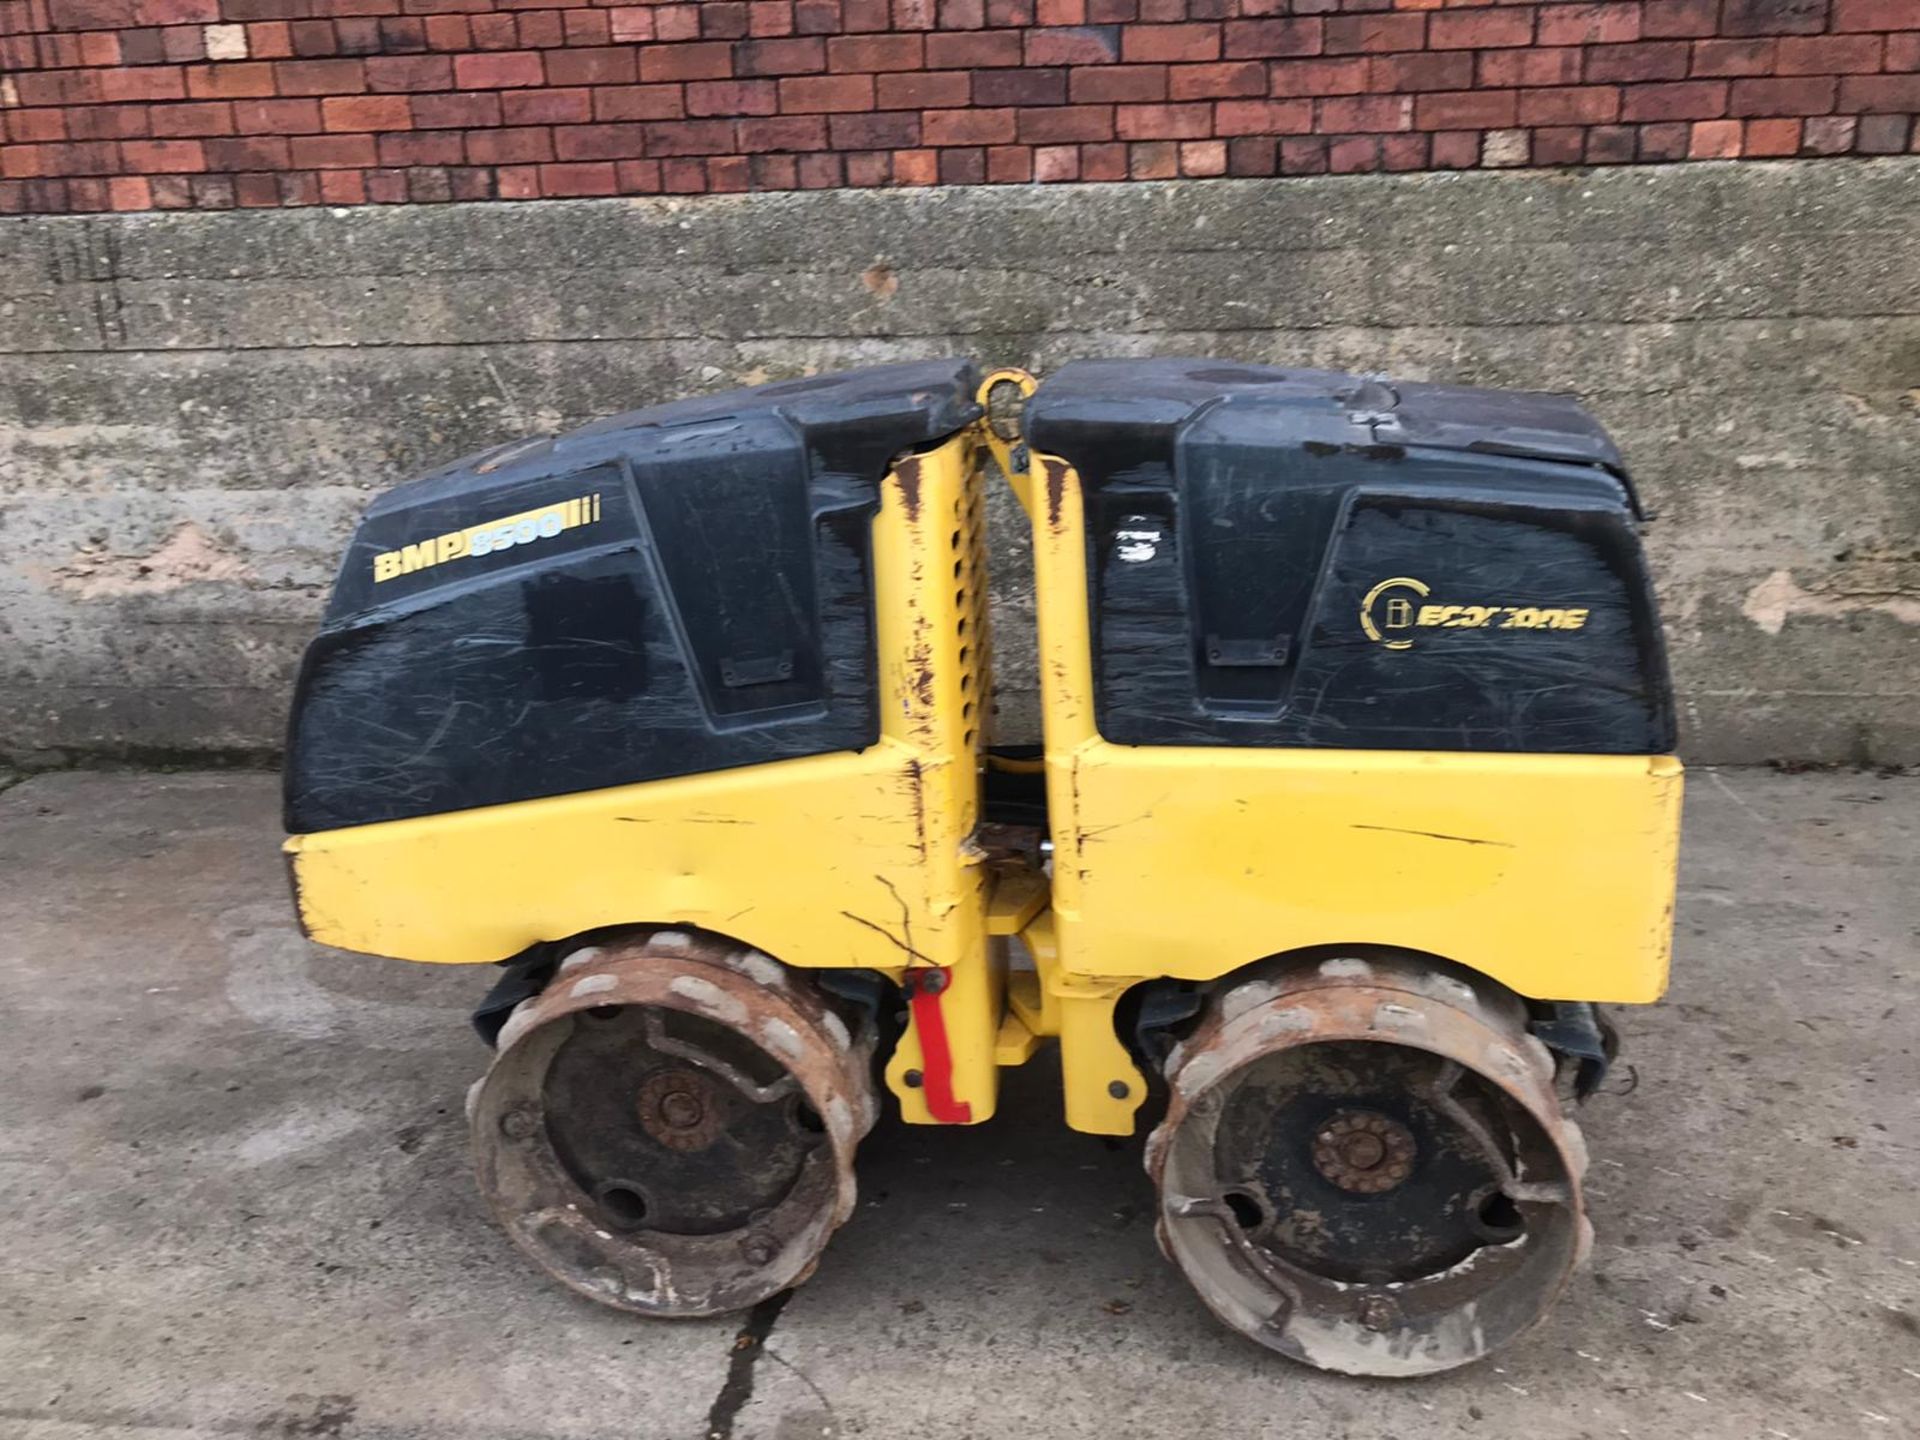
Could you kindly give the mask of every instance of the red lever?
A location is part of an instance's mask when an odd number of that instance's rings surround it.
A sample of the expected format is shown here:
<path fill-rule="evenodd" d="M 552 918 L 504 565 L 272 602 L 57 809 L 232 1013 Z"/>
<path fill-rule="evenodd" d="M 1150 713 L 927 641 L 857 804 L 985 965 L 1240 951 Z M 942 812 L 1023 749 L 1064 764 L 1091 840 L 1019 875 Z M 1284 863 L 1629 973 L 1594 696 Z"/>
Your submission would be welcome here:
<path fill-rule="evenodd" d="M 921 1083 L 930 1115 L 939 1123 L 970 1123 L 971 1103 L 956 1100 L 953 1091 L 952 1057 L 939 998 L 949 985 L 950 969 L 946 967 L 926 967 L 909 970 L 902 981 L 909 1001 L 911 1020 L 920 1041 L 923 1064 Z"/>

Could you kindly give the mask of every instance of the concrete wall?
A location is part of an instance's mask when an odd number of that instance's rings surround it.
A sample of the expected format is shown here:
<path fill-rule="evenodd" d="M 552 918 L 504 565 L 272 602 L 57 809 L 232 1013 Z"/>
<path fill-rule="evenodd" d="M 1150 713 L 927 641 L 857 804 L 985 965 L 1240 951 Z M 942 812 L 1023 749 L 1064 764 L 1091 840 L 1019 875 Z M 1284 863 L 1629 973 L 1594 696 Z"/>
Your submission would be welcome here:
<path fill-rule="evenodd" d="M 1075 355 L 1185 352 L 1579 392 L 1615 431 L 1660 518 L 1650 532 L 1684 703 L 1687 755 L 1699 760 L 1920 760 L 1920 161 L 1896 159 L 1613 170 L 784 194 L 745 197 L 26 219 L 0 227 L 0 752 L 30 760 L 80 754 L 268 750 L 278 743 L 291 675 L 354 515 L 370 494 L 415 470 L 489 442 L 676 395 L 828 367 L 957 350 L 1043 370 Z M 1015 650 L 1025 611 L 1013 550 L 1000 578 L 1003 647 Z M 1002 732 L 1031 726 L 1032 705 L 1014 697 Z"/>

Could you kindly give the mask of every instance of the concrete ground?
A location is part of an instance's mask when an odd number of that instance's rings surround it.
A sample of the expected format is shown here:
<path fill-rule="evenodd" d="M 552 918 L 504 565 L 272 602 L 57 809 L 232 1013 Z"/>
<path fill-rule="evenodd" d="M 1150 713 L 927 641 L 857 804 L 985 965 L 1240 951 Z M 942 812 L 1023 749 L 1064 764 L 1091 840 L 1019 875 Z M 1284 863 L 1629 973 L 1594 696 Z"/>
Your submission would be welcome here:
<path fill-rule="evenodd" d="M 275 783 L 265 775 L 47 775 L 0 793 L 0 1433 L 17 1440 L 220 1436 L 541 1440 L 545 1437 L 1134 1436 L 1900 1437 L 1920 1434 L 1920 959 L 1920 784 L 1909 778 L 1696 771 L 1691 783 L 1674 989 L 1665 1005 L 1621 1015 L 1633 1068 L 1582 1116 L 1594 1153 L 1595 1260 L 1537 1334 L 1481 1367 L 1422 1382 L 1363 1382 L 1315 1374 L 1282 1362 L 1213 1322 L 1154 1248 L 1137 1142 L 1111 1144 L 1063 1130 L 1045 1069 L 1019 1074 L 1002 1118 L 973 1132 L 910 1131 L 885 1122 L 861 1154 L 862 1207 L 759 1348 L 736 1349 L 737 1322 L 644 1323 L 575 1299 L 535 1274 L 484 1216 L 466 1171 L 461 1095 L 485 1058 L 463 1019 L 488 977 L 313 949 L 293 931 L 276 843 Z"/>

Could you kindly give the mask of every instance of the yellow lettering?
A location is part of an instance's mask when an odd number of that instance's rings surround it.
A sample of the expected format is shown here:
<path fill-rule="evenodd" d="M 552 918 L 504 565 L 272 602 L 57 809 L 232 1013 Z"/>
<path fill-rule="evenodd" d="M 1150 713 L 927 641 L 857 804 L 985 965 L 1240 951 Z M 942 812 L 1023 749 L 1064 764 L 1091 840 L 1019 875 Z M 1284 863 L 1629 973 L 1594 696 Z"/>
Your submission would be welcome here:
<path fill-rule="evenodd" d="M 1429 604 L 1421 606 L 1417 618 L 1417 625 L 1424 627 L 1442 624 L 1443 607 Z"/>
<path fill-rule="evenodd" d="M 436 543 L 431 539 L 406 546 L 401 553 L 400 564 L 401 573 L 412 573 L 419 569 L 433 566 L 436 562 Z"/>
<path fill-rule="evenodd" d="M 466 553 L 468 549 L 468 537 L 465 531 L 445 533 L 437 541 L 438 561 L 443 563 Z"/>
<path fill-rule="evenodd" d="M 386 552 L 374 556 L 374 579 L 376 583 L 395 578 L 401 573 L 401 557 L 399 552 Z"/>

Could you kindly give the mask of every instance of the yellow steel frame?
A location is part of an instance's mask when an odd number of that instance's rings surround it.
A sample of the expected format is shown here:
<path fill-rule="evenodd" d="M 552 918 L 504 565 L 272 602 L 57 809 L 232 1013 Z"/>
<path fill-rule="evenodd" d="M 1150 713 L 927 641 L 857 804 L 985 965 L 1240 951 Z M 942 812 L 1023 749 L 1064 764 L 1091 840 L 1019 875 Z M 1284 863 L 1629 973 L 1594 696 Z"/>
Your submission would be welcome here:
<path fill-rule="evenodd" d="M 1213 980 L 1266 956 L 1323 945 L 1386 945 L 1441 956 L 1534 997 L 1650 1002 L 1665 988 L 1682 774 L 1674 758 L 1117 746 L 1100 738 L 1095 723 L 1081 482 L 1064 460 L 1028 455 L 984 421 L 935 449 L 897 462 L 882 484 L 872 544 L 882 717 L 880 742 L 865 750 L 291 838 L 287 843 L 303 923 L 316 941 L 426 962 L 485 962 L 597 928 L 644 923 L 699 927 L 759 948 L 796 967 L 875 969 L 898 982 L 924 966 L 947 972 L 937 1005 L 951 1059 L 952 1091 L 976 1123 L 994 1114 L 998 1066 L 1024 1063 L 1046 1038 L 1059 1037 L 1068 1124 L 1084 1132 L 1129 1134 L 1147 1086 L 1116 1031 L 1115 1009 L 1128 988 L 1153 977 Z M 974 842 L 988 680 L 981 488 L 990 452 L 1022 501 L 1033 527 L 1053 875 L 986 865 Z M 909 1122 L 935 1122 L 917 1077 L 928 1061 L 917 1019 L 887 1065 L 886 1080 Z M 1009 370 L 988 376 L 980 395 L 1009 380 L 1030 394 L 1032 378 Z M 1033 965 L 1008 970 L 1007 944 L 1017 936 Z"/>

